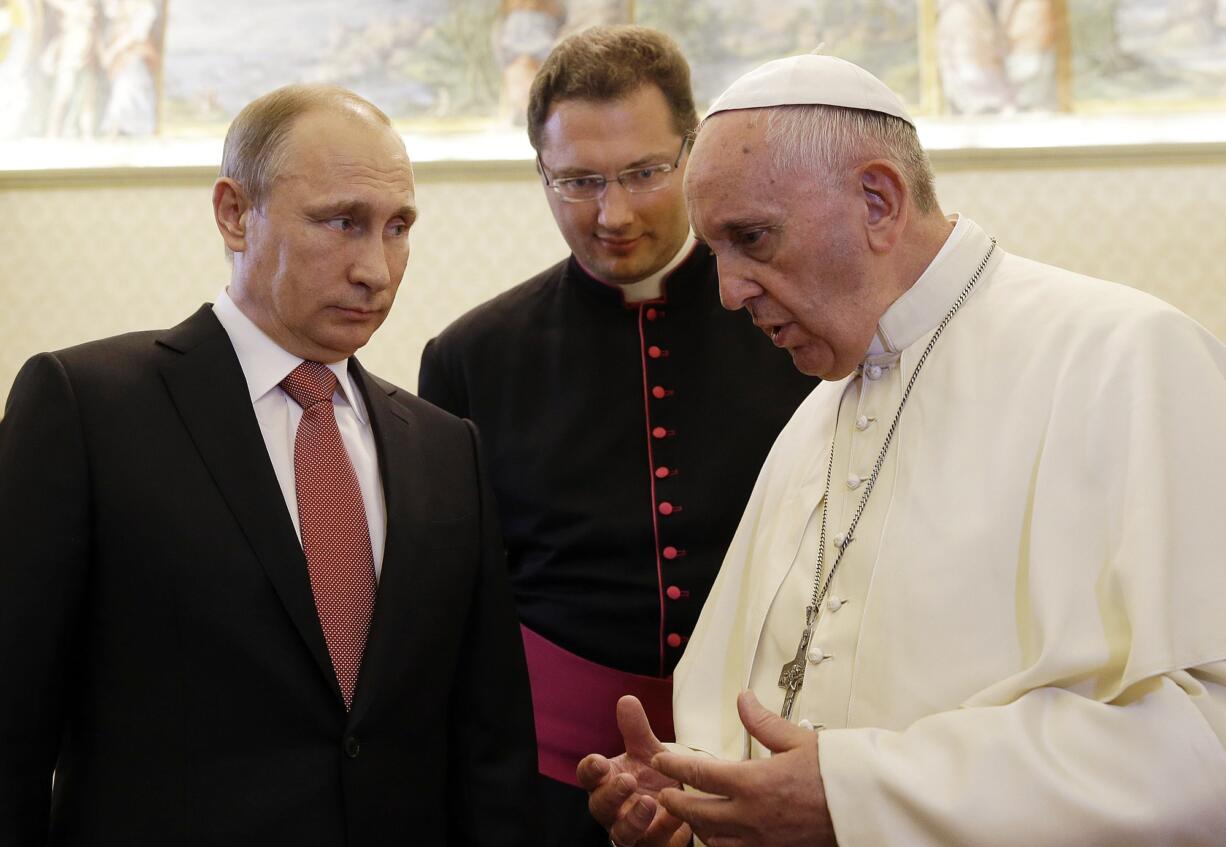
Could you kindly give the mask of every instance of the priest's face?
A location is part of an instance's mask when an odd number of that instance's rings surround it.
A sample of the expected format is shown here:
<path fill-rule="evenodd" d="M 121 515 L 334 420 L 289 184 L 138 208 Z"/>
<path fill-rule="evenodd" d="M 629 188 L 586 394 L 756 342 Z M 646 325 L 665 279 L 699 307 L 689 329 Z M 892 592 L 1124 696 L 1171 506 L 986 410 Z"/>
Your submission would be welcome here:
<path fill-rule="evenodd" d="M 549 180 L 598 175 L 609 181 L 601 197 L 570 203 L 550 187 L 544 191 L 564 239 L 582 266 L 595 277 L 609 284 L 629 284 L 643 279 L 664 267 L 683 245 L 689 231 L 680 179 L 688 157 L 682 154 L 677 170 L 665 176 L 663 189 L 633 194 L 615 179 L 619 173 L 635 168 L 676 162 L 684 139 L 674 129 L 668 104 L 658 87 L 648 84 L 623 98 L 611 101 L 565 99 L 553 105 L 543 126 L 540 164 Z"/>
<path fill-rule="evenodd" d="M 865 229 L 868 202 L 855 169 L 849 166 L 846 173 L 817 174 L 777 168 L 766 140 L 766 114 L 762 109 L 722 112 L 709 119 L 697 136 L 685 182 L 685 192 L 694 233 L 712 249 L 717 257 L 721 298 L 726 309 L 745 308 L 776 346 L 787 349 L 800 372 L 832 380 L 844 377 L 861 362 L 871 342 L 878 320 L 888 305 L 882 285 L 874 285 L 872 256 Z"/>

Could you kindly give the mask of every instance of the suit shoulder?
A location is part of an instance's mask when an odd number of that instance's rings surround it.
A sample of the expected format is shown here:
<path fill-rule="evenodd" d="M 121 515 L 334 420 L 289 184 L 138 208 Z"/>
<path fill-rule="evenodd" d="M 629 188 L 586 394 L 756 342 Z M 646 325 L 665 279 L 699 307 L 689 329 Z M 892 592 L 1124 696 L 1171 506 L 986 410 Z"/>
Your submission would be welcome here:
<path fill-rule="evenodd" d="M 52 355 L 64 362 L 85 363 L 96 361 L 113 361 L 116 357 L 128 360 L 148 355 L 156 347 L 156 341 L 163 330 L 147 330 L 131 332 L 90 341 L 53 351 Z"/>
<path fill-rule="evenodd" d="M 407 411 L 424 425 L 455 430 L 457 433 L 466 428 L 463 420 L 387 380 L 367 372 L 373 384 L 372 388 L 383 391 L 388 397 L 389 401 Z"/>
<path fill-rule="evenodd" d="M 194 313 L 173 327 L 131 332 L 91 341 L 58 350 L 49 355 L 58 361 L 71 378 L 92 381 L 98 380 L 113 382 L 117 385 L 136 384 L 143 380 L 168 358 L 195 348 L 216 349 L 219 345 L 233 354 L 229 339 L 209 304 L 204 304 Z"/>
<path fill-rule="evenodd" d="M 32 357 L 54 359 L 72 382 L 121 382 L 135 379 L 146 373 L 159 357 L 158 339 L 161 331 L 151 330 L 133 332 L 82 343 Z"/>

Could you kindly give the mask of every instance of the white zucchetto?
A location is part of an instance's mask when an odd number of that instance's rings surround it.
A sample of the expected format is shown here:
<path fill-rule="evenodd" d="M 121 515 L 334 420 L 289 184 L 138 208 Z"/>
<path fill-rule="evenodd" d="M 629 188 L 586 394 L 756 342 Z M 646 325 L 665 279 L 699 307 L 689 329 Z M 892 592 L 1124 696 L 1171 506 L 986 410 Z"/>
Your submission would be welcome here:
<path fill-rule="evenodd" d="M 731 84 L 713 103 L 707 113 L 706 118 L 718 112 L 789 105 L 827 105 L 875 111 L 895 116 L 914 126 L 914 122 L 898 96 L 879 79 L 855 64 L 830 56 L 806 54 L 770 61 L 746 73 Z"/>

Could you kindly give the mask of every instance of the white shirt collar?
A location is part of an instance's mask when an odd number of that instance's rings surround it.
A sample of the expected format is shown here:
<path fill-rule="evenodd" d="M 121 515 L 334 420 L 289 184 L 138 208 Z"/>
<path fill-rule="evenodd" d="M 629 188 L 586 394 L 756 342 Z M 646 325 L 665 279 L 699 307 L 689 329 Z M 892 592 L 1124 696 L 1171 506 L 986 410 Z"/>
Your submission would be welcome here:
<path fill-rule="evenodd" d="M 688 258 L 697 243 L 696 239 L 691 232 L 687 232 L 687 237 L 680 249 L 664 267 L 647 277 L 634 283 L 624 284 L 620 286 L 625 303 L 636 303 L 660 298 L 663 292 L 663 280 Z"/>
<path fill-rule="evenodd" d="M 229 337 L 243 371 L 253 404 L 272 390 L 278 388 L 282 380 L 305 360 L 283 349 L 239 309 L 223 287 L 213 306 L 213 311 Z M 348 371 L 348 359 L 326 365 L 336 375 L 339 394 L 353 409 L 363 424 L 367 424 L 365 404 L 356 399 L 355 389 Z"/>
<path fill-rule="evenodd" d="M 952 215 L 955 226 L 936 255 L 914 284 L 890 306 L 880 320 L 866 358 L 894 357 L 936 327 L 967 283 L 987 249 L 989 238 L 975 223 L 966 217 Z"/>

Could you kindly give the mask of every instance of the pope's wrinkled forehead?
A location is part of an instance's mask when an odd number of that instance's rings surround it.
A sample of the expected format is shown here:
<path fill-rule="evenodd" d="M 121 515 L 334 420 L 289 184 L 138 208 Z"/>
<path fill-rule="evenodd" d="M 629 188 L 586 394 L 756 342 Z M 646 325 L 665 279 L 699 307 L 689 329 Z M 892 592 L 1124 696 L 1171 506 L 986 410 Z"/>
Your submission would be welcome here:
<path fill-rule="evenodd" d="M 742 110 L 716 115 L 704 121 L 691 149 L 683 184 L 687 211 L 696 234 L 706 237 L 716 234 L 708 231 L 717 219 L 739 215 L 738 211 L 757 198 L 772 194 L 786 176 L 778 171 L 768 132 L 768 110 Z"/>
<path fill-rule="evenodd" d="M 685 178 L 685 184 L 699 186 L 709 176 L 710 172 L 727 168 L 741 168 L 764 153 L 769 144 L 767 129 L 769 124 L 769 109 L 754 109 L 719 113 L 704 119 L 692 143 Z"/>

